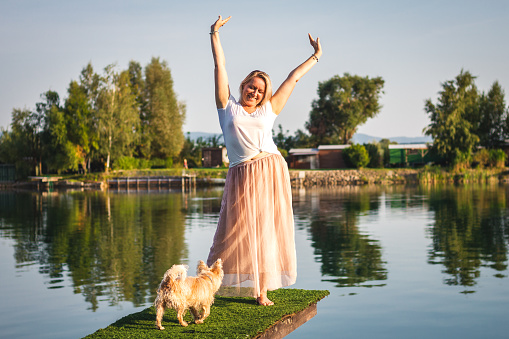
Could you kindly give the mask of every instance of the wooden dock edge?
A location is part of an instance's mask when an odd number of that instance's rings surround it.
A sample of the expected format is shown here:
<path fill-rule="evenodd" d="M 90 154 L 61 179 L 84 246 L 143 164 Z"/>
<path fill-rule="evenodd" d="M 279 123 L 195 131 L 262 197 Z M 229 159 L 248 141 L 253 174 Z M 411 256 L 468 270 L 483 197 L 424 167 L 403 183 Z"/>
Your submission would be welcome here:
<path fill-rule="evenodd" d="M 317 303 L 310 304 L 310 306 L 303 310 L 293 314 L 287 315 L 273 325 L 262 333 L 254 337 L 253 339 L 279 339 L 284 337 L 295 330 L 315 316 L 317 313 Z"/>

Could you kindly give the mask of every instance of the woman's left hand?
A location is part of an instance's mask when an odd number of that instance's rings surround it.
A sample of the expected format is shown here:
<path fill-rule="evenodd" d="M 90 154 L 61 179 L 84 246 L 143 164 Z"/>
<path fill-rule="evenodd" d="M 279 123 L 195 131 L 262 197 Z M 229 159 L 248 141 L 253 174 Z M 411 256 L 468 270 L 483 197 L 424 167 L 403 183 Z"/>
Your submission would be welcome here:
<path fill-rule="evenodd" d="M 308 35 L 310 42 L 311 45 L 314 49 L 314 55 L 319 58 L 320 58 L 322 54 L 322 50 L 319 38 L 318 36 L 315 41 L 311 36 L 312 35 L 308 33 Z"/>

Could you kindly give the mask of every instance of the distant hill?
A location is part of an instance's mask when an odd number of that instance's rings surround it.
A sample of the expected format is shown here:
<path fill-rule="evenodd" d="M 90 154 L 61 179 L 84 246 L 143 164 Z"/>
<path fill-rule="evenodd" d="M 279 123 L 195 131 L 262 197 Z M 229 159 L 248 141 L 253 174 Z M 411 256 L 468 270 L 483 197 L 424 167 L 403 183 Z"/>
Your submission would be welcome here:
<path fill-rule="evenodd" d="M 191 140 L 195 141 L 199 138 L 201 137 L 202 139 L 206 140 L 212 137 L 219 136 L 217 135 L 222 135 L 221 133 L 217 133 L 199 132 L 186 132 L 185 135 L 186 139 L 189 136 Z M 222 142 L 222 137 L 221 140 Z"/>
<path fill-rule="evenodd" d="M 386 138 L 376 137 L 360 133 L 356 133 L 352 139 L 353 143 L 363 144 L 375 141 L 379 141 L 383 139 L 388 139 L 399 144 L 405 144 L 426 143 L 430 143 L 433 141 L 431 137 L 427 136 L 415 137 L 403 137 L 405 136 L 398 137 L 394 137 Z"/>
<path fill-rule="evenodd" d="M 406 137 L 402 136 L 398 137 L 385 138 L 390 140 L 399 144 L 408 144 L 423 143 L 432 142 L 432 138 L 428 136 L 414 137 Z M 372 136 L 365 134 L 360 133 L 356 133 L 352 139 L 354 143 L 362 144 L 369 143 L 374 141 L 378 142 L 384 138 Z M 189 134 L 191 140 L 195 141 L 200 137 L 206 140 L 211 137 L 221 135 L 220 133 L 195 132 L 194 132 L 185 133 L 186 139 Z"/>

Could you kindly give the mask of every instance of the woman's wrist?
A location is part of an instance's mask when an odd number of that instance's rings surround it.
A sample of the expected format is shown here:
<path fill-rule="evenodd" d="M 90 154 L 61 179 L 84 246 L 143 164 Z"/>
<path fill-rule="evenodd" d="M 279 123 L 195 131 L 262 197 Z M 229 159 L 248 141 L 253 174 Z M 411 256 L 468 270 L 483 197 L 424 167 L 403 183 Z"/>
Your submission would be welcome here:
<path fill-rule="evenodd" d="M 211 35 L 215 33 L 219 33 L 219 31 L 218 30 L 214 30 L 212 31 L 208 34 L 212 34 Z"/>

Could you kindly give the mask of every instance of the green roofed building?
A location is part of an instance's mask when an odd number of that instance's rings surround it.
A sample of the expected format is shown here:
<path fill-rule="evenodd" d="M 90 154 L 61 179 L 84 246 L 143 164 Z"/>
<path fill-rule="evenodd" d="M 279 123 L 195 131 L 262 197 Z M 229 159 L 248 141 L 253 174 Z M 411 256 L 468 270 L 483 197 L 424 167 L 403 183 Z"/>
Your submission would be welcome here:
<path fill-rule="evenodd" d="M 399 144 L 395 145 L 389 145 L 390 161 L 390 166 L 418 166 L 437 161 L 436 157 L 430 153 L 430 145 L 426 144 Z"/>

